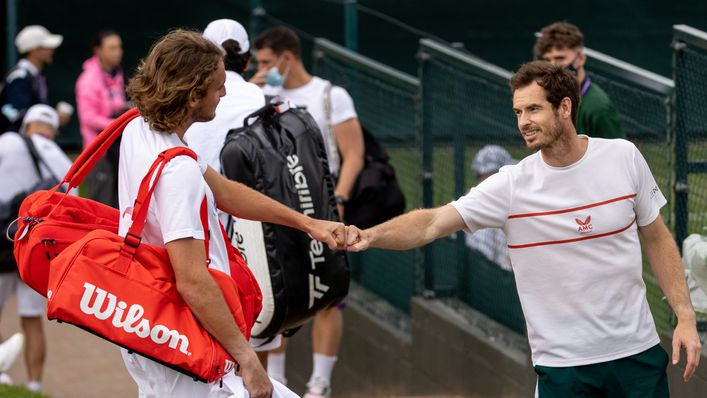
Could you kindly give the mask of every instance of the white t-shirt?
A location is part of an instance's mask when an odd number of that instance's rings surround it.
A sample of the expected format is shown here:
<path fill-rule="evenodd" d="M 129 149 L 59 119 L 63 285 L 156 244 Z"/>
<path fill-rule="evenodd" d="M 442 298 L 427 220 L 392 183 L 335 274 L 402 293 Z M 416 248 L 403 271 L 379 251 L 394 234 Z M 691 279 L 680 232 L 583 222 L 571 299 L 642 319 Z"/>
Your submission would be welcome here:
<path fill-rule="evenodd" d="M 516 165 L 504 167 L 451 205 L 459 212 L 470 231 L 491 227 L 502 227 L 508 239 L 508 246 L 521 304 L 525 315 L 534 365 L 559 367 L 583 365 L 608 361 L 629 356 L 645 350 L 659 342 L 646 297 L 646 288 L 642 278 L 642 259 L 637 227 L 649 224 L 658 217 L 660 209 L 666 202 L 641 154 L 633 144 L 621 139 L 604 139 L 583 137 L 588 140 L 588 149 L 580 160 L 569 166 L 560 168 L 547 165 L 539 152 L 529 156 Z"/>
<path fill-rule="evenodd" d="M 0 135 L 0 201 L 7 202 L 20 192 L 29 190 L 40 181 L 30 154 L 25 142 L 19 134 L 12 132 Z M 44 162 L 39 164 L 43 177 L 48 179 L 51 175 L 50 171 L 57 179 L 61 180 L 71 167 L 72 162 L 55 142 L 38 134 L 33 134 L 31 138 L 38 153 Z M 70 193 L 74 195 L 78 195 L 78 190 L 74 189 Z"/>
<path fill-rule="evenodd" d="M 265 97 L 261 88 L 254 84 L 246 82 L 240 75 L 232 71 L 226 71 L 226 79 L 225 83 L 226 95 L 221 98 L 216 110 L 216 116 L 212 121 L 192 124 L 185 134 L 185 140 L 194 151 L 216 171 L 221 171 L 220 153 L 224 145 L 225 139 L 229 130 L 242 127 L 245 117 L 265 105 Z"/>
<path fill-rule="evenodd" d="M 208 166 L 200 157 L 198 162 L 187 156 L 180 156 L 172 160 L 164 167 L 151 200 L 146 223 L 142 234 L 143 242 L 163 246 L 168 242 L 184 238 L 206 239 L 200 216 L 200 208 L 205 194 L 207 199 L 210 236 L 210 268 L 218 269 L 230 275 L 230 271 L 225 242 L 221 234 L 214 197 L 203 176 Z M 163 133 L 153 131 L 141 116 L 127 124 L 122 136 L 118 178 L 120 217 L 119 234 L 124 237 L 131 224 L 132 208 L 141 182 L 160 152 L 173 147 L 186 146 L 175 133 Z"/>
<path fill-rule="evenodd" d="M 330 93 L 331 111 L 331 122 L 327 121 L 327 117 L 324 106 L 324 97 L 326 89 L 331 83 L 314 75 L 310 82 L 298 88 L 292 89 L 285 89 L 281 87 L 264 86 L 263 91 L 268 95 L 279 95 L 292 101 L 297 107 L 306 109 L 312 116 L 316 122 L 322 134 L 327 152 L 330 170 L 334 175 L 338 175 L 340 166 L 340 159 L 336 144 L 332 142 L 333 132 L 329 132 L 329 122 L 333 126 L 357 117 L 352 98 L 343 87 L 332 86 Z"/>

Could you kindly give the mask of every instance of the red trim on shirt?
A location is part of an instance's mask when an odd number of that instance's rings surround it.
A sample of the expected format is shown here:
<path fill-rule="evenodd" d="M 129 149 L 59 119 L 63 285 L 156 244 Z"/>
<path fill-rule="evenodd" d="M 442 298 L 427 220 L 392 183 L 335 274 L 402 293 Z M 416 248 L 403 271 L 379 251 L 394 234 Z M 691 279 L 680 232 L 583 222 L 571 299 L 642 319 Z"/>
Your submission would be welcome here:
<path fill-rule="evenodd" d="M 520 218 L 541 216 L 559 214 L 590 208 L 624 200 L 633 198 L 637 196 L 636 194 L 633 194 L 624 196 L 583 206 L 568 209 L 551 211 L 534 213 L 517 214 L 508 216 L 508 219 Z"/>
<path fill-rule="evenodd" d="M 548 245 L 570 243 L 592 239 L 604 237 L 620 233 L 628 229 L 637 221 L 635 217 L 630 224 L 625 227 L 615 231 L 600 234 L 581 237 L 572 239 L 540 242 L 517 245 L 508 244 L 508 249 L 519 249 L 531 247 Z"/>

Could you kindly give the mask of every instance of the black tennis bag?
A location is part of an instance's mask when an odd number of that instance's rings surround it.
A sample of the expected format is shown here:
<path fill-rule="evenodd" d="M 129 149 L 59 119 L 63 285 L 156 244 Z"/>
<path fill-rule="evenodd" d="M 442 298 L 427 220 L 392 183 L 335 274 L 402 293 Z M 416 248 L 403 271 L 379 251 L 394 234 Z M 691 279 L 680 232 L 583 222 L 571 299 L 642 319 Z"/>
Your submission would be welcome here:
<path fill-rule="evenodd" d="M 339 221 L 334 198 L 334 180 L 329 171 L 324 143 L 316 123 L 308 112 L 276 99 L 248 117 L 243 128 L 232 130 L 228 133 L 221 155 L 222 172 L 228 178 L 244 184 L 291 208 L 314 218 Z M 314 240 L 306 233 L 287 227 L 231 217 L 227 229 L 232 242 L 240 251 L 259 283 L 263 294 L 263 308 L 252 330 L 253 337 L 266 338 L 295 329 L 313 317 L 317 311 L 338 304 L 348 293 L 350 271 L 344 251 L 331 251 L 326 244 Z"/>

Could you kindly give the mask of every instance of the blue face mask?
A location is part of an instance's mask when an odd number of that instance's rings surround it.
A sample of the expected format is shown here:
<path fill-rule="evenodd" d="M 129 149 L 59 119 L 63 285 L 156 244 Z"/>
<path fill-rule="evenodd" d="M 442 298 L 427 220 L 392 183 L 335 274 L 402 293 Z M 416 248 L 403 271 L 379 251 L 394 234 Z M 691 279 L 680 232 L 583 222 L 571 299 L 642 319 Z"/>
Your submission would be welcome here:
<path fill-rule="evenodd" d="M 279 72 L 279 66 L 282 61 L 281 57 L 277 62 L 275 66 L 271 67 L 268 71 L 266 77 L 266 83 L 271 86 L 275 87 L 279 87 L 283 86 L 289 72 L 289 64 L 283 75 Z"/>
<path fill-rule="evenodd" d="M 266 81 L 267 85 L 275 87 L 281 87 L 284 83 L 284 79 L 279 71 L 277 65 L 268 70 L 266 77 Z"/>

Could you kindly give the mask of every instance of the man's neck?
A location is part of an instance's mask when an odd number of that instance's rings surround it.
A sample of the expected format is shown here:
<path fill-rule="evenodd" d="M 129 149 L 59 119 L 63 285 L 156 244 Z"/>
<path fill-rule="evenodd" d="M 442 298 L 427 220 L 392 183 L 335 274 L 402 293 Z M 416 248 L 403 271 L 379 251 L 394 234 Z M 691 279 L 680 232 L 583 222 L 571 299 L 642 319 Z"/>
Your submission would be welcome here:
<path fill-rule="evenodd" d="M 541 149 L 542 158 L 547 165 L 554 167 L 564 167 L 569 166 L 580 160 L 586 152 L 588 147 L 588 138 L 578 136 L 574 127 L 569 131 L 565 131 L 561 137 L 551 146 L 546 148 Z"/>
<path fill-rule="evenodd" d="M 295 63 L 291 68 L 288 74 L 287 78 L 283 87 L 288 90 L 295 89 L 299 88 L 305 85 L 311 81 L 313 77 L 305 70 L 304 66 L 300 63 Z"/>
<path fill-rule="evenodd" d="M 182 126 L 180 126 L 175 129 L 175 133 L 182 142 L 186 144 L 184 137 L 188 129 L 193 123 L 194 122 L 190 120 Z"/>
<path fill-rule="evenodd" d="M 581 68 L 581 69 L 577 71 L 577 75 L 576 77 L 580 86 L 581 86 L 584 81 L 586 77 L 586 71 L 584 67 Z"/>
<path fill-rule="evenodd" d="M 30 62 L 36 68 L 38 72 L 41 72 L 43 68 L 44 64 L 42 62 L 35 58 L 31 57 L 27 57 L 26 60 Z"/>

